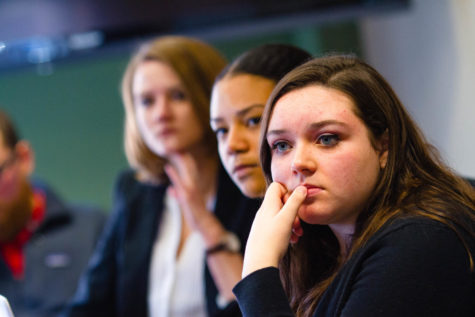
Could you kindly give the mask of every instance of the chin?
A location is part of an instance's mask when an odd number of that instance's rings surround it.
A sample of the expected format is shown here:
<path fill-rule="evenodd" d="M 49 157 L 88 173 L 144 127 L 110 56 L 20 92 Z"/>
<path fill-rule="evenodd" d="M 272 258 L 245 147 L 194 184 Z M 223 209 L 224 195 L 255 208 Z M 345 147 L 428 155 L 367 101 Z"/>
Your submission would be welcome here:
<path fill-rule="evenodd" d="M 303 205 L 305 206 L 301 206 L 298 212 L 298 215 L 300 219 L 309 224 L 327 225 L 329 221 L 329 217 L 325 214 L 320 211 L 317 211 L 317 207 L 316 209 L 315 206 L 309 206 Z"/>
<path fill-rule="evenodd" d="M 250 198 L 260 198 L 264 196 L 266 188 L 259 183 L 257 182 L 253 182 L 241 183 L 237 182 L 238 186 L 243 194 L 246 196 Z"/>

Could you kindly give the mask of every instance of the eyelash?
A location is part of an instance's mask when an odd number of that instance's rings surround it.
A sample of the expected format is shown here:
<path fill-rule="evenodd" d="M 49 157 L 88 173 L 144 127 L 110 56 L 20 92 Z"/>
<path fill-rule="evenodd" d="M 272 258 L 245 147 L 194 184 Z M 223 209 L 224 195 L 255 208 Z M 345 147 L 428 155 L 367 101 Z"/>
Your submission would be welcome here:
<path fill-rule="evenodd" d="M 339 136 L 335 134 L 331 134 L 327 133 L 328 134 L 323 134 L 317 137 L 316 143 L 329 148 L 337 145 L 340 140 Z M 272 152 L 283 153 L 287 151 L 291 146 L 288 141 L 279 140 L 274 142 L 271 145 L 271 150 Z M 330 138 L 330 140 L 331 144 L 325 144 L 321 141 L 325 138 Z M 286 145 L 286 149 L 284 150 L 280 150 L 278 146 L 285 145 Z"/>
<path fill-rule="evenodd" d="M 169 93 L 169 97 L 174 100 L 180 100 L 178 101 L 186 100 L 186 96 L 185 92 L 184 92 L 180 90 L 173 90 Z"/>
<path fill-rule="evenodd" d="M 338 135 L 334 134 L 326 133 L 328 134 L 323 134 L 318 137 L 317 139 L 317 143 L 321 144 L 327 147 L 331 147 L 336 145 L 340 139 Z M 321 142 L 323 138 L 331 138 L 331 140 L 333 140 L 332 144 L 330 144 L 326 145 Z"/>
<path fill-rule="evenodd" d="M 261 116 L 254 116 L 256 117 L 252 117 L 247 120 L 246 121 L 246 125 L 249 127 L 254 127 L 259 125 L 261 121 Z"/>
<path fill-rule="evenodd" d="M 284 145 L 284 144 L 290 147 L 289 143 L 285 141 L 279 140 L 271 144 L 271 150 L 272 152 L 283 153 L 284 151 L 278 149 L 280 145 Z M 287 150 L 289 149 L 284 150 L 286 151 Z"/>
<path fill-rule="evenodd" d="M 246 120 L 245 121 L 247 127 L 251 128 L 258 127 L 261 121 L 261 116 L 255 116 L 257 117 L 252 117 Z M 219 127 L 221 128 L 217 128 L 213 131 L 216 136 L 218 137 L 228 132 L 228 129 L 223 127 Z"/>
<path fill-rule="evenodd" d="M 224 134 L 229 130 L 225 128 L 218 128 L 213 131 L 217 138 L 218 136 L 219 138 L 219 136 Z"/>
<path fill-rule="evenodd" d="M 186 94 L 184 91 L 177 89 L 173 89 L 168 92 L 167 93 L 167 98 L 168 98 L 173 101 L 185 101 L 187 98 Z M 143 107 L 148 107 L 154 103 L 155 101 L 155 96 L 151 95 L 149 96 L 145 96 L 141 98 L 140 99 L 140 105 L 145 106 Z"/>

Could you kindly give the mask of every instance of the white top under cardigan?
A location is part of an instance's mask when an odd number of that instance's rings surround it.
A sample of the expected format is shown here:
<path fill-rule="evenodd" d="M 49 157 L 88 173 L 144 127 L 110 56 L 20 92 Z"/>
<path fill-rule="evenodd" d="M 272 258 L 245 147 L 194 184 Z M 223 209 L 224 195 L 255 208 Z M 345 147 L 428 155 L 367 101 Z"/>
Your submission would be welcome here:
<path fill-rule="evenodd" d="M 167 193 L 165 197 L 164 209 L 158 235 L 155 241 L 152 251 L 150 272 L 149 277 L 148 304 L 149 316 L 156 317 L 206 317 L 207 313 L 204 284 L 204 278 L 205 244 L 200 234 L 193 231 L 188 237 L 178 258 L 177 255 L 182 227 L 182 221 L 180 208 L 175 198 Z"/>

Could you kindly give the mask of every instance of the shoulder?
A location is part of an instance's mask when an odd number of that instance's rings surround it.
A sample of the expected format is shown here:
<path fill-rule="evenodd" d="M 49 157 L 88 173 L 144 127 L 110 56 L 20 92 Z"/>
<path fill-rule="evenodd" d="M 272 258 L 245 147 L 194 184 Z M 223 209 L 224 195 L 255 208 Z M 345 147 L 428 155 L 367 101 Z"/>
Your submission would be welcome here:
<path fill-rule="evenodd" d="M 381 240 L 392 240 L 394 239 L 403 243 L 409 241 L 413 244 L 418 244 L 418 240 L 420 244 L 432 243 L 442 239 L 447 240 L 452 243 L 457 242 L 461 237 L 468 238 L 468 234 L 456 225 L 452 225 L 436 220 L 425 217 L 407 217 L 405 218 L 396 219 L 387 223 L 375 236 Z M 420 238 L 416 241 L 412 241 L 415 237 Z"/>
<path fill-rule="evenodd" d="M 126 197 L 133 199 L 139 196 L 150 194 L 155 195 L 158 193 L 164 192 L 165 187 L 166 189 L 166 184 L 154 184 L 142 182 L 137 179 L 137 172 L 132 169 L 126 169 L 118 174 L 115 181 L 114 190 L 114 199 L 118 199 Z"/>
<path fill-rule="evenodd" d="M 441 267 L 463 270 L 464 272 L 468 272 L 470 265 L 470 253 L 475 256 L 475 250 L 473 238 L 470 233 L 465 232 L 461 229 L 453 227 L 438 221 L 423 217 L 410 217 L 412 218 L 397 219 L 387 224 L 368 241 L 367 245 L 361 249 L 363 255 L 377 259 L 380 264 L 387 265 L 400 266 L 400 270 L 409 270 L 418 266 L 428 269 L 432 268 L 436 270 Z"/>
<path fill-rule="evenodd" d="M 470 265 L 470 257 L 464 242 L 452 228 L 440 222 L 426 218 L 413 218 L 397 219 L 387 224 L 369 240 L 367 244 L 355 253 L 345 265 L 333 285 L 340 294 L 338 301 L 342 315 L 363 316 L 447 316 L 453 312 L 458 316 L 474 316 L 463 312 L 473 311 L 474 280 Z M 473 255 L 473 243 L 468 236 L 465 242 Z M 327 294 L 326 303 L 334 303 L 334 298 Z"/>
<path fill-rule="evenodd" d="M 125 191 L 134 187 L 136 187 L 140 186 L 140 184 L 136 178 L 135 175 L 136 174 L 134 170 L 130 169 L 128 169 L 121 171 L 117 176 L 115 181 L 114 190 L 117 192 Z"/>
<path fill-rule="evenodd" d="M 117 178 L 113 194 L 113 200 L 110 221 L 116 224 L 113 226 L 128 227 L 133 227 L 148 221 L 156 224 L 157 214 L 161 213 L 167 185 L 165 184 L 156 185 L 142 182 L 137 179 L 135 171 L 129 169 L 120 173 Z"/>

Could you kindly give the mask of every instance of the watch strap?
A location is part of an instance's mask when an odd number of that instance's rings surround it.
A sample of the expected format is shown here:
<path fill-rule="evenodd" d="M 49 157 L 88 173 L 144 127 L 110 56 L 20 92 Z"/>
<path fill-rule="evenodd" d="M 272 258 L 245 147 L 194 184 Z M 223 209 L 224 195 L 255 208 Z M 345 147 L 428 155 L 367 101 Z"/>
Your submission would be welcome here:
<path fill-rule="evenodd" d="M 226 243 L 222 242 L 212 247 L 207 249 L 206 252 L 206 256 L 208 256 L 221 251 L 230 251 Z"/>

